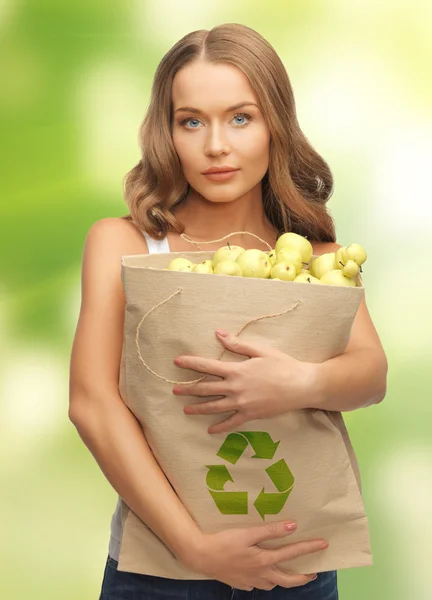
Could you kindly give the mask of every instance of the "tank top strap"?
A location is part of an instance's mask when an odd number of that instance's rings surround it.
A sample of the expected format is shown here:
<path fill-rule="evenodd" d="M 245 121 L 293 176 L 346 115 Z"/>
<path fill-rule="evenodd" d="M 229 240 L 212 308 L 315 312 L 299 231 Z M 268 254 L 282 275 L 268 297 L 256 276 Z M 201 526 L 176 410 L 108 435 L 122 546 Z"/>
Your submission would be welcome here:
<path fill-rule="evenodd" d="M 167 236 L 161 240 L 158 240 L 151 237 L 147 232 L 143 231 L 143 234 L 147 242 L 148 250 L 150 254 L 165 253 L 169 253 L 170 251 L 169 244 Z"/>

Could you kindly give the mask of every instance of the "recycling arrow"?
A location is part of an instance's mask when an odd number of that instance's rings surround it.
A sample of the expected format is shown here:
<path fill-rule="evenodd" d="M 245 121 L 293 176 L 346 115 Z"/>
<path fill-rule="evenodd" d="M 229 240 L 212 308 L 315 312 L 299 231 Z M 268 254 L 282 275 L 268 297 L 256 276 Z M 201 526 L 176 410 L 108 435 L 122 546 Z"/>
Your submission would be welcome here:
<path fill-rule="evenodd" d="M 294 478 L 289 468 L 284 459 L 282 459 L 265 469 L 273 483 L 279 492 L 284 492 L 293 486 L 294 482 Z"/>
<path fill-rule="evenodd" d="M 278 514 L 282 509 L 290 493 L 290 491 L 283 493 L 265 493 L 263 488 L 254 503 L 254 505 L 264 521 L 266 514 Z"/>
<path fill-rule="evenodd" d="M 208 488 L 215 490 L 223 490 L 224 486 L 227 481 L 233 481 L 233 480 L 226 466 L 224 465 L 206 465 L 209 470 L 207 474 L 206 481 Z"/>
<path fill-rule="evenodd" d="M 221 513 L 226 515 L 237 514 L 248 514 L 248 492 L 217 492 L 210 490 L 209 491 Z"/>
<path fill-rule="evenodd" d="M 256 454 L 251 458 L 272 459 L 281 441 L 273 442 L 271 436 L 266 432 L 248 431 L 250 432 L 242 432 L 230 433 L 227 437 L 217 453 L 217 455 L 231 463 L 235 464 L 241 456 L 248 445 L 249 442 Z"/>

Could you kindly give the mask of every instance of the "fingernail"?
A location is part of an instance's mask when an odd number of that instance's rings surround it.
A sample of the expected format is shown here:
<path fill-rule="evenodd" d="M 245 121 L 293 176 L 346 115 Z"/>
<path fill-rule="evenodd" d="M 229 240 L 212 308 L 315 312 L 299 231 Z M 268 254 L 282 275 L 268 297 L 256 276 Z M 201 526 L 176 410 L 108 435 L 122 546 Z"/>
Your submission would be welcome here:
<path fill-rule="evenodd" d="M 220 329 L 216 330 L 216 334 L 221 337 L 228 337 L 228 332 L 224 330 L 218 330 Z"/>
<path fill-rule="evenodd" d="M 317 574 L 316 574 L 312 577 L 311 577 L 310 581 L 313 581 L 317 579 Z"/>
<path fill-rule="evenodd" d="M 329 545 L 327 542 L 323 544 L 320 547 L 320 549 L 325 549 L 329 547 Z"/>
<path fill-rule="evenodd" d="M 297 524 L 293 522 L 287 522 L 289 523 L 285 523 L 284 526 L 285 530 L 289 531 L 293 531 L 297 528 Z"/>

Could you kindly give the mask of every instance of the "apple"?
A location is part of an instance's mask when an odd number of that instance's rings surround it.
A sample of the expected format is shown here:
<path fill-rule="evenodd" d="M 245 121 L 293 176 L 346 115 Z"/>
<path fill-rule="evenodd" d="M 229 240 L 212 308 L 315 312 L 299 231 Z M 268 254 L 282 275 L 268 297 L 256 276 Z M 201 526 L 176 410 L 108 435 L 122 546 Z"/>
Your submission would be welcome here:
<path fill-rule="evenodd" d="M 346 251 L 348 259 L 354 260 L 359 266 L 363 264 L 367 259 L 367 254 L 365 250 L 360 244 L 353 243 L 346 247 Z"/>
<path fill-rule="evenodd" d="M 269 278 L 272 267 L 269 256 L 263 251 L 258 249 L 248 249 L 239 254 L 235 262 L 240 266 L 244 277 L 263 278 Z"/>
<path fill-rule="evenodd" d="M 289 262 L 285 262 L 281 261 L 272 267 L 270 277 L 273 279 L 280 279 L 286 281 L 293 281 L 296 276 L 296 268 L 294 264 Z"/>
<path fill-rule="evenodd" d="M 336 251 L 335 258 L 336 262 L 336 266 L 338 269 L 342 269 L 345 264 L 347 263 L 348 259 L 346 252 L 346 247 L 341 247 Z"/>
<path fill-rule="evenodd" d="M 356 282 L 352 279 L 344 276 L 341 270 L 336 269 L 326 272 L 320 279 L 321 283 L 330 285 L 341 286 L 347 286 L 356 287 Z"/>
<path fill-rule="evenodd" d="M 309 268 L 311 275 L 320 279 L 326 273 L 337 268 L 336 264 L 335 255 L 335 251 L 330 253 L 326 253 L 319 256 L 312 261 Z"/>
<path fill-rule="evenodd" d="M 288 247 L 298 250 L 300 253 L 302 258 L 302 262 L 307 263 L 309 262 L 312 256 L 313 251 L 312 244 L 304 237 L 300 235 L 293 232 L 288 232 L 281 235 L 278 239 L 275 246 L 276 253 L 278 254 L 283 248 Z"/>
<path fill-rule="evenodd" d="M 195 266 L 194 263 L 185 258 L 179 257 L 178 257 L 171 260 L 167 267 L 167 270 L 178 271 L 187 271 L 191 272 L 194 266 Z"/>
<path fill-rule="evenodd" d="M 214 274 L 219 274 L 233 276 L 242 276 L 242 270 L 240 266 L 234 261 L 230 260 L 224 260 L 219 262 L 218 262 L 214 269 Z"/>
<path fill-rule="evenodd" d="M 344 276 L 351 278 L 355 277 L 359 274 L 360 270 L 360 266 L 354 261 L 350 259 L 346 262 L 346 263 L 342 268 L 341 270 Z"/>
<path fill-rule="evenodd" d="M 306 272 L 301 272 L 295 277 L 294 282 L 306 283 L 317 284 L 321 284 L 321 280 L 311 275 L 310 273 Z"/>
<path fill-rule="evenodd" d="M 214 267 L 220 262 L 224 260 L 228 260 L 235 261 L 240 254 L 245 251 L 243 247 L 238 246 L 227 243 L 226 245 L 220 248 L 214 253 L 212 261 Z"/>
<path fill-rule="evenodd" d="M 192 269 L 192 272 L 203 273 L 212 274 L 213 272 L 212 260 L 205 260 L 200 263 L 197 264 L 196 263 Z"/>
<path fill-rule="evenodd" d="M 273 250 L 266 252 L 266 253 L 269 257 L 272 265 L 273 267 L 276 263 L 276 253 L 275 249 L 271 249 Z"/>
<path fill-rule="evenodd" d="M 289 247 L 285 247 L 277 254 L 276 263 L 283 262 L 288 262 L 294 264 L 296 269 L 296 275 L 300 272 L 303 265 L 302 256 L 298 250 Z"/>

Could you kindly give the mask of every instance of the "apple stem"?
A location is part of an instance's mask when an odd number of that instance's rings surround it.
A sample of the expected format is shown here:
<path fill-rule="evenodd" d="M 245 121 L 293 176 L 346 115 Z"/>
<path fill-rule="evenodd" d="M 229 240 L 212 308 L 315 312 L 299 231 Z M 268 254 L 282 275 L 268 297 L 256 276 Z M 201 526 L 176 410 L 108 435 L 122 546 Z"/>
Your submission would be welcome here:
<path fill-rule="evenodd" d="M 228 241 L 227 244 L 230 251 L 230 244 Z"/>
<path fill-rule="evenodd" d="M 340 264 L 344 267 L 345 266 L 343 262 L 342 264 L 342 261 L 339 261 L 339 265 Z"/>
<path fill-rule="evenodd" d="M 360 265 L 360 271 L 362 274 L 363 270 L 362 267 Z"/>

